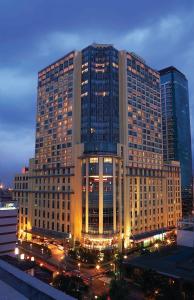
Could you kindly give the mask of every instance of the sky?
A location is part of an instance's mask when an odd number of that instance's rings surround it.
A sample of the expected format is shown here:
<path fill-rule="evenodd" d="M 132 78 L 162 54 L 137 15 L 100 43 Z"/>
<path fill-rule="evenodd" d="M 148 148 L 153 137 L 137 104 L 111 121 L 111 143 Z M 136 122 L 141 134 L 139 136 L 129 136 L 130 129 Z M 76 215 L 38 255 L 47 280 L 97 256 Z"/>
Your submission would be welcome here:
<path fill-rule="evenodd" d="M 34 156 L 35 132 L 35 117 L 37 93 L 37 73 L 44 67 L 72 50 L 80 50 L 93 42 L 113 44 L 119 50 L 126 50 L 135 52 L 146 60 L 147 64 L 156 69 L 160 69 L 172 65 L 181 70 L 189 80 L 191 128 L 193 137 L 192 143 L 194 147 L 194 31 L 194 0 L 183 0 L 138 0 L 134 1 L 126 0 L 100 0 L 96 1 L 88 0 L 76 0 L 72 1 L 66 0 L 0 0 L 0 180 L 7 185 L 11 185 L 15 173 L 19 172 L 24 165 L 28 165 L 28 159 Z"/>

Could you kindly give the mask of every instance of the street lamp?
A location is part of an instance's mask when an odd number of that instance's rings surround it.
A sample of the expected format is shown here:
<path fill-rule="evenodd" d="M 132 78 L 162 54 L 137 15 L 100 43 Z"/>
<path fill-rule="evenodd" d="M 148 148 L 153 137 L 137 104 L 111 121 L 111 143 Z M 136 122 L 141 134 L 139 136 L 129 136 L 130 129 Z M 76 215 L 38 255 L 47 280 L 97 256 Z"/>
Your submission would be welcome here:
<path fill-rule="evenodd" d="M 81 263 L 78 263 L 78 266 L 80 272 L 80 269 Z"/>
<path fill-rule="evenodd" d="M 20 259 L 23 260 L 24 260 L 25 256 L 23 253 L 20 255 Z"/>
<path fill-rule="evenodd" d="M 99 270 L 100 269 L 100 265 L 96 265 L 96 269 Z"/>
<path fill-rule="evenodd" d="M 15 249 L 15 255 L 19 255 L 19 248 L 17 246 Z"/>
<path fill-rule="evenodd" d="M 113 271 L 115 274 L 116 268 L 116 267 L 115 263 L 111 263 L 110 266 L 113 267 Z"/>

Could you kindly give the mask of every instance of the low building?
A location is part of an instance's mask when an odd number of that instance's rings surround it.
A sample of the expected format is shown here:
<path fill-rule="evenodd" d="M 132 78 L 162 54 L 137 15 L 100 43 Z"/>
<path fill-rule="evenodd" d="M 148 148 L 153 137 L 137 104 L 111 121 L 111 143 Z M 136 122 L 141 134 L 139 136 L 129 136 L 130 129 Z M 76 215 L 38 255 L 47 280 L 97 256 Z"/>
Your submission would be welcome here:
<path fill-rule="evenodd" d="M 14 254 L 17 239 L 16 237 L 17 217 L 17 208 L 13 207 L 9 207 L 3 206 L 1 202 L 0 209 L 0 256 L 3 255 L 7 254 L 11 255 Z"/>
<path fill-rule="evenodd" d="M 4 188 L 4 187 L 1 183 L 0 186 L 0 203 L 6 204 L 11 205 L 9 204 L 15 203 L 15 202 L 12 197 L 12 190 L 10 189 Z"/>
<path fill-rule="evenodd" d="M 185 281 L 186 282 L 194 282 L 194 253 L 192 248 L 183 246 L 174 246 L 170 247 L 165 247 L 164 249 L 160 248 L 155 252 L 136 257 L 125 261 L 124 264 L 126 267 L 129 266 L 137 270 L 151 270 L 168 278 L 172 278 Z"/>
<path fill-rule="evenodd" d="M 194 248 L 194 217 L 189 217 L 187 218 L 182 219 L 184 220 L 179 221 L 178 225 L 177 236 L 177 244 L 181 246 L 192 247 Z"/>

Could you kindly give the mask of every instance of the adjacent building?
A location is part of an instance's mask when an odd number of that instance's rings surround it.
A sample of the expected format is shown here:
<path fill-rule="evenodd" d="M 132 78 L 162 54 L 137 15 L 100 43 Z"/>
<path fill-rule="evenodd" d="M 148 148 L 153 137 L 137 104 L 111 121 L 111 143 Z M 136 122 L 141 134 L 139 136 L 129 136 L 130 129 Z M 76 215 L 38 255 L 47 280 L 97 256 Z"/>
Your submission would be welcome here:
<path fill-rule="evenodd" d="M 7 207 L 3 205 L 5 204 L 0 203 L 0 256 L 3 255 L 13 255 L 16 246 L 17 236 L 16 238 L 17 220 L 17 211 L 18 211 L 16 207 Z"/>
<path fill-rule="evenodd" d="M 160 76 L 158 72 L 147 65 L 145 61 L 134 53 L 119 51 L 111 45 L 101 44 L 93 44 L 78 52 L 71 52 L 49 66 L 40 71 L 38 75 L 38 89 L 37 112 L 35 158 L 30 160 L 30 165 L 27 174 L 18 174 L 15 178 L 14 198 L 20 202 L 20 209 L 19 236 L 30 238 L 37 234 L 58 239 L 70 238 L 81 241 L 84 247 L 102 249 L 108 247 L 129 246 L 134 242 L 141 242 L 140 234 L 145 233 L 147 239 L 173 228 L 181 217 L 180 174 L 180 164 L 174 160 L 163 163 L 162 113 L 160 91 Z"/>
<path fill-rule="evenodd" d="M 182 246 L 190 247 L 194 248 L 194 220 L 193 216 L 188 217 L 184 218 L 178 222 L 177 239 L 177 245 Z"/>
<path fill-rule="evenodd" d="M 27 274 L 9 263 L 2 258 L 0 261 L 0 287 L 1 291 L 2 299 L 13 300 L 11 299 L 18 300 L 38 299 L 49 300 L 74 300 L 75 298 L 68 295 L 63 292 L 58 290 L 34 277 Z"/>
<path fill-rule="evenodd" d="M 14 205 L 14 202 L 12 198 L 12 193 L 10 189 L 4 188 L 3 184 L 0 184 L 0 202 L 6 204 L 6 202 L 9 206 L 12 202 Z"/>
<path fill-rule="evenodd" d="M 162 111 L 163 137 L 164 159 L 166 161 L 171 161 L 173 160 L 180 161 L 181 173 L 182 198 L 183 210 L 183 215 L 191 214 L 193 206 L 192 174 L 192 162 L 191 139 L 189 105 L 188 82 L 184 74 L 175 68 L 173 67 L 169 67 L 160 71 L 161 81 L 161 89 Z"/>

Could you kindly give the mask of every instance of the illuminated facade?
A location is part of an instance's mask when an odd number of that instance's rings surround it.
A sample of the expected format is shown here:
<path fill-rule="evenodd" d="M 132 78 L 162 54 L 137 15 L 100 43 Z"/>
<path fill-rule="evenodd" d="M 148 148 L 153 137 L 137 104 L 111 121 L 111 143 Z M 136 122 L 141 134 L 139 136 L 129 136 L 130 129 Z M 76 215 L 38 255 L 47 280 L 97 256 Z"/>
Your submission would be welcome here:
<path fill-rule="evenodd" d="M 153 231 L 165 230 L 170 227 L 176 226 L 177 220 L 181 218 L 180 181 L 180 170 L 177 161 L 164 166 L 162 150 L 162 126 L 159 73 L 147 66 L 145 62 L 135 54 L 117 50 L 111 45 L 92 44 L 80 52 L 72 52 L 56 62 L 39 72 L 37 115 L 35 159 L 31 160 L 29 171 L 28 202 L 28 222 L 23 224 L 20 218 L 20 231 L 30 233 L 38 233 L 44 236 L 51 236 L 67 238 L 71 237 L 82 242 L 85 247 L 102 249 L 107 247 L 130 246 L 131 242 L 138 234 L 145 233 L 152 235 Z M 20 201 L 19 191 L 15 180 L 15 198 Z"/>
<path fill-rule="evenodd" d="M 180 161 L 181 172 L 182 194 L 183 211 L 183 215 L 191 214 L 193 206 L 192 174 L 192 162 L 191 139 L 190 119 L 189 108 L 188 82 L 184 74 L 180 72 L 180 71 L 173 67 L 169 67 L 160 71 L 161 79 L 161 99 L 162 103 L 163 133 L 164 161 L 170 161 L 175 160 Z"/>

